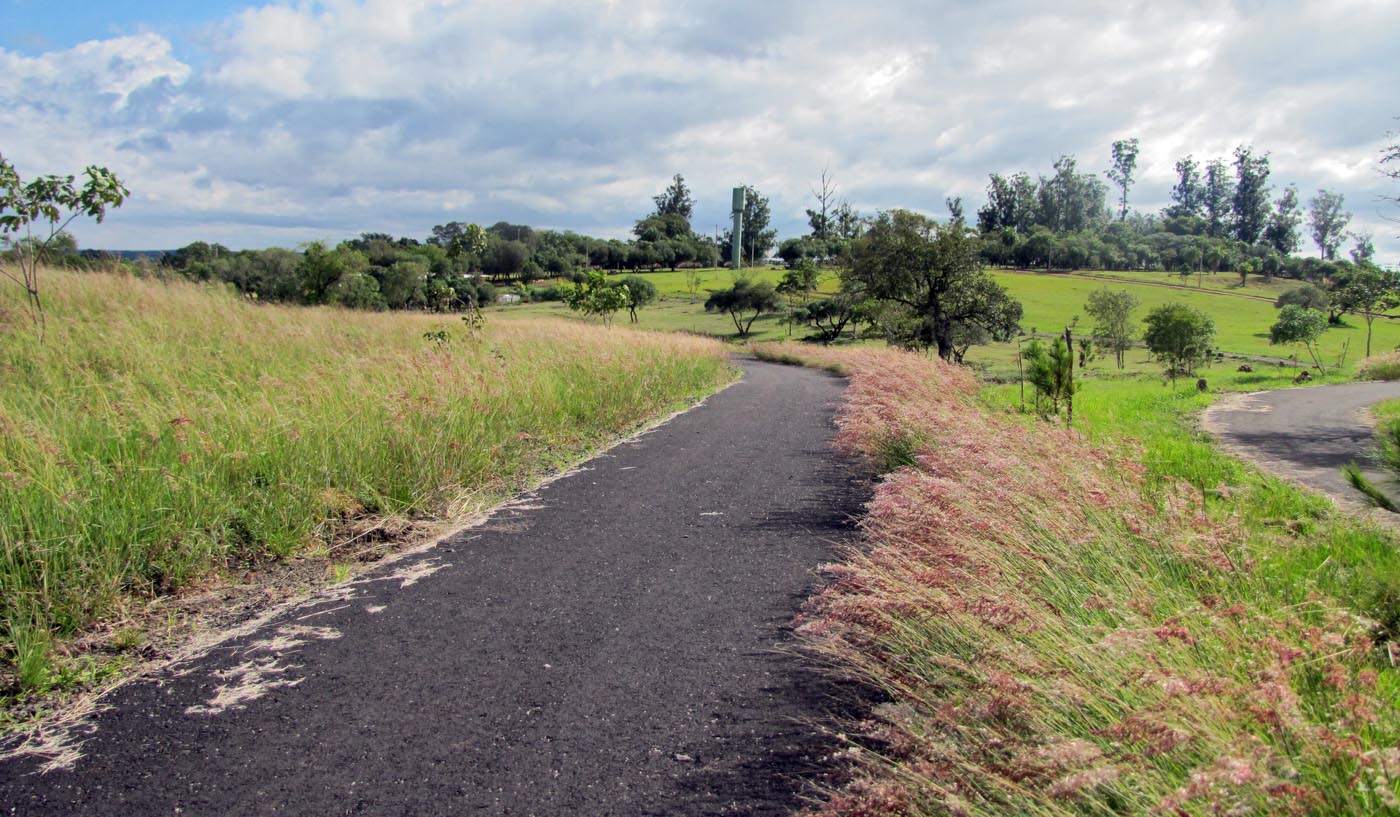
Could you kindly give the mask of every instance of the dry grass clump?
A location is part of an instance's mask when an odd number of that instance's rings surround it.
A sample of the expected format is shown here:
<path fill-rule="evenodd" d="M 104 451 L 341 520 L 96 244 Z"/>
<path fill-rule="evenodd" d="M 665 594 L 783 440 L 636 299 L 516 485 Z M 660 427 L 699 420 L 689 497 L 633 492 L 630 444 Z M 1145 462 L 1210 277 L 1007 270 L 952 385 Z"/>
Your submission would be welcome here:
<path fill-rule="evenodd" d="M 1358 363 L 1358 377 L 1363 380 L 1387 381 L 1400 380 L 1400 352 L 1390 352 L 1365 358 Z"/>
<path fill-rule="evenodd" d="M 108 614 L 120 600 L 178 591 L 221 567 L 243 569 L 333 543 L 346 531 L 375 529 L 383 517 L 452 517 L 488 504 L 681 402 L 702 396 L 733 376 L 724 349 L 714 341 L 548 321 L 494 323 L 477 333 L 452 316 L 254 305 L 224 290 L 182 283 L 165 285 L 126 277 L 53 272 L 49 275 L 48 336 L 42 343 L 23 319 L 14 288 L 0 290 L 0 654 L 26 688 L 54 682 L 48 658 L 52 636 L 69 634 Z"/>
<path fill-rule="evenodd" d="M 974 401 L 975 381 L 962 369 L 895 351 L 793 350 L 781 351 L 844 367 L 852 379 L 838 437 L 843 448 L 889 462 L 893 439 L 909 454 L 878 488 L 864 523 L 868 549 L 829 569 L 834 581 L 808 604 L 800 628 L 834 663 L 887 690 L 894 702 L 880 707 L 865 731 L 881 750 L 857 752 L 860 779 L 819 809 L 822 815 L 1180 814 L 1185 815 L 1374 814 L 1400 811 L 1400 732 L 1396 672 L 1372 636 L 1375 625 L 1318 591 L 1283 594 L 1257 568 L 1262 558 L 1236 520 L 1216 520 L 1204 511 L 1200 491 L 1155 479 L 1124 455 L 1091 445 L 1074 431 L 985 411 Z"/>

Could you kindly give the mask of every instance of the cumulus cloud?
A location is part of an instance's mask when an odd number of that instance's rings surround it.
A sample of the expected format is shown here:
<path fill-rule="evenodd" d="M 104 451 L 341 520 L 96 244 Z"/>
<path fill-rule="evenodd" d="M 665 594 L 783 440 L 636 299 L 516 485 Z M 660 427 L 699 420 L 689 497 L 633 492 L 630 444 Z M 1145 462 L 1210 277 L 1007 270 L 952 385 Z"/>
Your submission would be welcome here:
<path fill-rule="evenodd" d="M 250 247 L 377 230 L 420 236 L 443 220 L 514 221 L 622 236 L 675 171 L 685 174 L 700 200 L 695 226 L 704 232 L 727 219 L 728 187 L 746 181 L 771 196 L 777 225 L 788 235 L 802 231 L 809 186 L 829 167 L 844 197 L 864 211 L 902 205 L 938 214 L 949 194 L 979 205 L 988 172 L 1045 171 L 1060 154 L 1077 154 L 1084 169 L 1104 169 L 1113 139 L 1138 135 L 1144 144 L 1134 204 L 1151 210 L 1164 205 L 1177 157 L 1225 157 L 1241 142 L 1272 153 L 1275 184 L 1340 190 L 1390 262 L 1400 250 L 1376 197 L 1387 188 L 1374 163 L 1399 110 L 1386 110 L 1394 69 L 1383 58 L 1400 32 L 1400 7 L 1387 2 L 1078 2 L 1046 7 L 1023 0 L 965 3 L 712 2 L 704 5 L 638 0 L 589 3 L 428 0 L 330 0 L 251 7 L 176 45 L 156 33 L 102 40 L 28 57 L 0 49 L 0 148 L 27 173 L 69 171 L 91 161 L 106 164 L 128 179 L 135 196 L 106 226 L 79 231 L 86 246 L 165 247 L 200 239 Z"/>

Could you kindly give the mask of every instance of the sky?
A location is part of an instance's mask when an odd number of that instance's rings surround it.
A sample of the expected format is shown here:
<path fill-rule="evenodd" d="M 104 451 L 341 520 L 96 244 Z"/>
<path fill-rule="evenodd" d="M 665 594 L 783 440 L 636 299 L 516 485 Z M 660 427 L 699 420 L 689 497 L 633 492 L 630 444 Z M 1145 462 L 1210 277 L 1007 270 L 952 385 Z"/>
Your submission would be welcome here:
<path fill-rule="evenodd" d="M 424 238 L 436 223 L 505 221 L 624 238 L 676 172 L 696 194 L 695 230 L 710 233 L 727 222 L 731 187 L 748 183 L 770 198 L 774 223 L 783 237 L 804 234 L 813 189 L 825 168 L 843 200 L 865 213 L 899 206 L 943 217 L 945 197 L 961 195 L 970 214 L 983 203 L 989 172 L 1047 174 L 1060 155 L 1075 155 L 1081 169 L 1103 172 L 1114 140 L 1137 136 L 1143 145 L 1129 205 L 1152 212 L 1167 204 L 1177 158 L 1227 158 L 1240 143 L 1270 154 L 1275 197 L 1292 182 L 1305 203 L 1320 187 L 1344 193 L 1355 231 L 1372 233 L 1381 263 L 1400 263 L 1400 208 L 1381 197 L 1400 196 L 1400 184 L 1381 176 L 1377 158 L 1399 128 L 1400 2 L 1393 0 L 1178 2 L 984 0 L 980 2 L 828 2 L 824 0 L 573 0 L 331 0 L 295 3 L 0 0 L 0 152 L 26 177 L 106 165 L 125 181 L 133 196 L 103 224 L 77 223 L 72 230 L 83 248 L 168 250 L 202 239 L 241 250 L 380 232 Z"/>

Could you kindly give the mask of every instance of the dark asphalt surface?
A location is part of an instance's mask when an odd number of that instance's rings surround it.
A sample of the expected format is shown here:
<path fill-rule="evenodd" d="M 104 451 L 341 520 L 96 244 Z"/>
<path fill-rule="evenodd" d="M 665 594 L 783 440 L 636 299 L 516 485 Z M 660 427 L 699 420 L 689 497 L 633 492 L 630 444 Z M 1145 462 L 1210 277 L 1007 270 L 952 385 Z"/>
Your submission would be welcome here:
<path fill-rule="evenodd" d="M 1400 382 L 1373 382 L 1289 389 L 1247 395 L 1224 402 L 1207 410 L 1202 423 L 1228 450 L 1253 461 L 1274 474 L 1301 483 L 1352 506 L 1361 502 L 1361 498 L 1340 473 L 1341 466 L 1356 461 L 1374 484 L 1396 494 L 1392 478 L 1378 466 L 1374 456 L 1375 431 L 1365 412 L 1367 405 L 1400 397 Z"/>
<path fill-rule="evenodd" d="M 790 619 L 818 579 L 813 569 L 853 534 L 850 524 L 869 490 L 858 469 L 831 452 L 832 412 L 844 382 L 811 370 L 745 361 L 746 379 L 706 403 L 543 488 L 524 503 L 425 552 L 301 605 L 251 635 L 227 643 L 189 664 L 119 689 L 76 733 L 82 757 L 71 768 L 40 772 L 40 758 L 0 761 L 0 815 L 651 815 L 782 814 L 794 809 L 833 766 L 821 758 L 835 747 L 809 724 L 860 703 L 790 652 Z"/>

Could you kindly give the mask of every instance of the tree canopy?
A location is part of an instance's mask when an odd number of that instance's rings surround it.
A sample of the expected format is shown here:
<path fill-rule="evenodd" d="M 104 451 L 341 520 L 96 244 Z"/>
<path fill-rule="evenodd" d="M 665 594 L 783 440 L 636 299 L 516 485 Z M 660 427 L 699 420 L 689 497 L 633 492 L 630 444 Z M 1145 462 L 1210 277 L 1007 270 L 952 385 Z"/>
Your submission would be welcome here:
<path fill-rule="evenodd" d="M 1188 375 L 1209 356 L 1215 333 L 1213 320 L 1202 310 L 1180 303 L 1168 303 L 1151 310 L 1143 320 L 1147 327 L 1142 338 L 1153 357 L 1163 364 L 1169 377 L 1174 381 L 1178 375 Z"/>
<path fill-rule="evenodd" d="M 774 312 L 778 309 L 780 304 L 779 297 L 774 286 L 767 282 L 754 282 L 747 278 L 738 278 L 730 288 L 715 291 L 706 301 L 704 307 L 706 312 L 715 311 L 729 314 L 740 336 L 747 336 L 754 321 L 762 314 Z"/>
<path fill-rule="evenodd" d="M 936 346 L 941 359 L 951 359 L 956 348 L 955 335 L 961 328 L 976 327 L 995 340 L 1009 340 L 1018 330 L 1023 308 L 985 273 L 979 256 L 977 240 L 958 227 L 941 225 L 919 214 L 904 210 L 890 210 L 877 215 L 864 236 L 853 244 L 850 275 L 871 297 L 900 304 L 910 309 L 917 322 L 910 330 L 923 345 Z"/>

